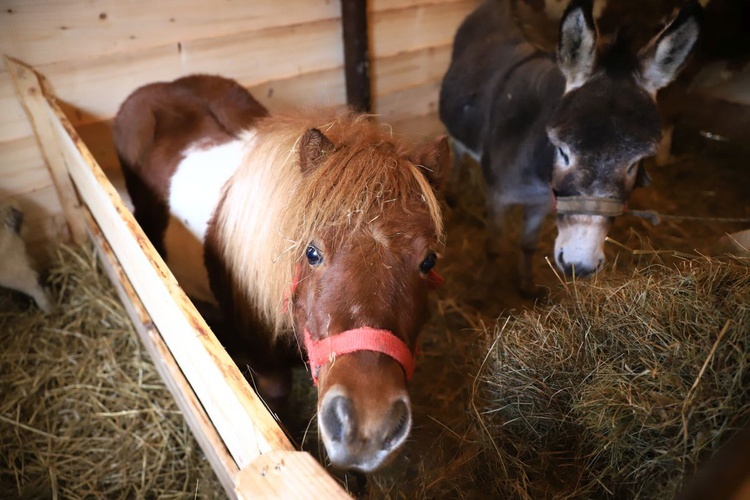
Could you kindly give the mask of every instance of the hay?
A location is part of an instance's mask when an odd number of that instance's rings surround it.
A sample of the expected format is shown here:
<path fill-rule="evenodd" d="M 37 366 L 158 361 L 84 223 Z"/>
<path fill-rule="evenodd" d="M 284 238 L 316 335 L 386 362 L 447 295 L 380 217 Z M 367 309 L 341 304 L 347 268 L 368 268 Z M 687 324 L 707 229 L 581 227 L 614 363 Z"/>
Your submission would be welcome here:
<path fill-rule="evenodd" d="M 567 285 L 554 305 L 510 317 L 499 323 L 476 393 L 475 411 L 487 441 L 487 458 L 493 458 L 494 492 L 502 497 L 539 498 L 607 497 L 624 498 L 669 498 L 679 491 L 684 479 L 734 433 L 750 421 L 750 259 L 697 258 L 669 267 L 657 264 L 634 270 L 628 275 L 610 275 Z"/>
<path fill-rule="evenodd" d="M 2 337 L 0 359 L 0 498 L 216 498 L 224 493 L 174 402 L 140 344 L 130 322 L 106 277 L 101 273 L 91 250 L 59 247 L 56 261 L 50 272 L 49 282 L 57 301 L 55 312 L 45 317 L 26 298 L 5 290 L 0 291 L 0 330 Z"/>

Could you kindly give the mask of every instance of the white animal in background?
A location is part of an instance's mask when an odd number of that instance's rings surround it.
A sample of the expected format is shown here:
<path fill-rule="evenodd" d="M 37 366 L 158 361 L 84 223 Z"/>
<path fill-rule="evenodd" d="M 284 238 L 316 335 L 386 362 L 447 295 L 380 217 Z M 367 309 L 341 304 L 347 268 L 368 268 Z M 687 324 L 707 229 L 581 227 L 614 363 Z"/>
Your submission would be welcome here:
<path fill-rule="evenodd" d="M 52 308 L 50 300 L 39 282 L 38 275 L 32 264 L 26 252 L 25 244 L 20 235 L 21 228 L 23 221 L 23 213 L 15 207 L 0 204 L 0 286 L 19 291 L 33 298 L 39 308 L 46 313 L 51 312 Z"/>

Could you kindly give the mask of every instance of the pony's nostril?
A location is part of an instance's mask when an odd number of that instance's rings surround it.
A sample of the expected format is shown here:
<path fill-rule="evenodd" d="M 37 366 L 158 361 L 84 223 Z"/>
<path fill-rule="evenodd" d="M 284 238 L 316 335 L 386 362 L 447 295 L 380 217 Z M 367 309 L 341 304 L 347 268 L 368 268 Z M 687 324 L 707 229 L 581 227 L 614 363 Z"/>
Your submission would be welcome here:
<path fill-rule="evenodd" d="M 354 431 L 356 424 L 354 416 L 354 408 L 351 400 L 343 396 L 336 396 L 328 402 L 322 410 L 321 414 L 320 423 L 328 437 L 334 442 L 343 442 L 349 439 Z"/>
<path fill-rule="evenodd" d="M 397 447 L 402 443 L 409 433 L 411 424 L 411 415 L 409 406 L 407 402 L 403 400 L 399 400 L 394 405 L 391 411 L 391 427 L 385 435 L 382 448 L 384 450 L 390 450 Z"/>

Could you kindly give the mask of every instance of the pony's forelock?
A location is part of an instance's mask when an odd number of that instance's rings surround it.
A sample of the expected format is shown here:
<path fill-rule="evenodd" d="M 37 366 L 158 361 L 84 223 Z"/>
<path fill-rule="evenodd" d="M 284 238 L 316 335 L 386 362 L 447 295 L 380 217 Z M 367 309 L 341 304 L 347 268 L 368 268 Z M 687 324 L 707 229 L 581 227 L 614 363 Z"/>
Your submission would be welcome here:
<path fill-rule="evenodd" d="M 276 336 L 292 328 L 292 309 L 289 296 L 296 269 L 308 244 L 321 234 L 340 242 L 357 232 L 394 204 L 400 204 L 399 209 L 413 210 L 425 207 L 434 228 L 434 239 L 443 245 L 444 231 L 440 204 L 431 185 L 419 166 L 412 164 L 407 155 L 413 148 L 395 138 L 382 126 L 362 115 L 318 110 L 302 116 L 277 115 L 263 119 L 253 131 L 253 145 L 246 150 L 243 165 L 228 184 L 222 211 L 218 214 L 219 232 L 224 257 L 237 286 L 256 309 L 256 313 L 271 326 Z M 309 128 L 318 128 L 333 142 L 335 148 L 315 169 L 303 174 L 299 167 L 299 139 Z"/>

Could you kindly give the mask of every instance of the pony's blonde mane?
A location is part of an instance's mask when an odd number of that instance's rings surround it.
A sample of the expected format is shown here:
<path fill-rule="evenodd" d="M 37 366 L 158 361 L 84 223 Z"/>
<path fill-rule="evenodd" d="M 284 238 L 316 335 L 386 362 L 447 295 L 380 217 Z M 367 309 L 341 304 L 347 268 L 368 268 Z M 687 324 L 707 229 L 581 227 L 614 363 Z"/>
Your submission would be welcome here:
<path fill-rule="evenodd" d="M 400 204 L 403 210 L 422 202 L 432 221 L 437 241 L 443 243 L 443 225 L 440 205 L 423 171 L 406 158 L 412 149 L 392 137 L 389 130 L 362 115 L 325 110 L 297 116 L 277 115 L 263 119 L 246 137 L 247 151 L 241 167 L 227 185 L 225 200 L 217 219 L 222 254 L 238 289 L 272 329 L 275 337 L 292 329 L 291 307 L 286 307 L 296 269 L 308 244 L 322 233 L 336 241 L 340 241 L 370 222 L 387 207 Z M 303 174 L 300 167 L 299 140 L 309 128 L 318 128 L 334 143 L 336 151 L 326 154 L 318 167 Z"/>

